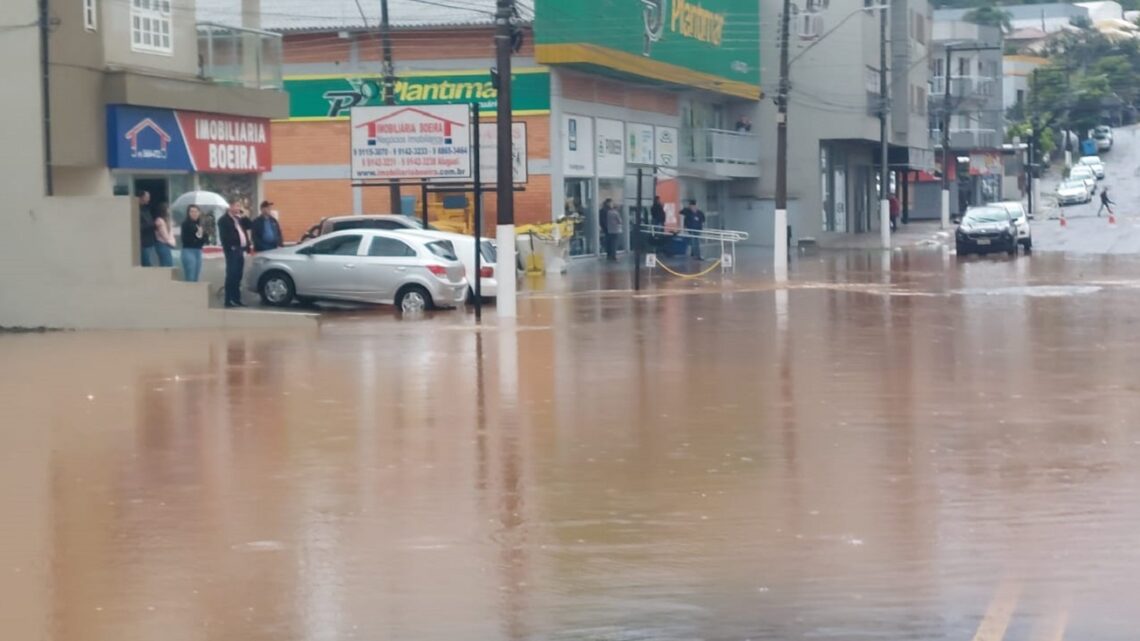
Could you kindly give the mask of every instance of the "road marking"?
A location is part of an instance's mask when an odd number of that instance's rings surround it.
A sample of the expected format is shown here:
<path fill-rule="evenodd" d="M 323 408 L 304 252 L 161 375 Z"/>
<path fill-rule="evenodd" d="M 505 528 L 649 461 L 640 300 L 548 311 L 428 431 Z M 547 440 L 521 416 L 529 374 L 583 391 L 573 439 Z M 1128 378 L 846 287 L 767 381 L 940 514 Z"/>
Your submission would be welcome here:
<path fill-rule="evenodd" d="M 1002 641 L 1008 628 L 1020 596 L 1021 584 L 1010 581 L 1006 581 L 1001 584 L 980 624 L 972 641 Z"/>
<path fill-rule="evenodd" d="M 1036 627 L 1033 638 L 1034 641 L 1063 641 L 1068 621 L 1068 608 L 1060 609 L 1053 615 L 1045 619 L 1043 623 Z"/>

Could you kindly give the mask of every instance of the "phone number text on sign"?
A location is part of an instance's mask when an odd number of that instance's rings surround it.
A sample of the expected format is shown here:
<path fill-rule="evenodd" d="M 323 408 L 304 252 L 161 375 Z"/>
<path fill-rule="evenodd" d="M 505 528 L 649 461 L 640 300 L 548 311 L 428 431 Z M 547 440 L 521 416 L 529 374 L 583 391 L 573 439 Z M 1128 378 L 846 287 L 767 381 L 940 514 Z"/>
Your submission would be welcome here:
<path fill-rule="evenodd" d="M 390 179 L 470 178 L 472 174 L 471 131 L 469 109 L 464 105 L 439 105 L 419 107 L 358 107 L 351 110 L 351 147 L 352 179 L 357 180 L 381 178 Z"/>

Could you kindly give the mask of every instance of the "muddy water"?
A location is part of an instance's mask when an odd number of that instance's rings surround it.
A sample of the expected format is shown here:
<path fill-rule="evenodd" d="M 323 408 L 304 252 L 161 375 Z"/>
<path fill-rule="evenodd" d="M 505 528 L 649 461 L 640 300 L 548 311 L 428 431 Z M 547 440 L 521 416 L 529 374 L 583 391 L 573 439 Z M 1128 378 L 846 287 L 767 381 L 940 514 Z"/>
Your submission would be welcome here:
<path fill-rule="evenodd" d="M 522 302 L 518 327 L 477 330 L 461 312 L 409 323 L 369 311 L 332 315 L 319 334 L 68 334 L 0 337 L 0 507 L 0 630 L 4 639 L 101 640 L 582 639 L 1133 640 L 1140 625 L 1140 428 L 1136 362 L 1140 361 L 1140 264 L 1114 259 L 955 260 L 932 252 L 880 257 L 859 255 L 802 259 L 787 291 L 741 276 L 725 293 L 697 283 L 646 296 L 537 294 Z"/>

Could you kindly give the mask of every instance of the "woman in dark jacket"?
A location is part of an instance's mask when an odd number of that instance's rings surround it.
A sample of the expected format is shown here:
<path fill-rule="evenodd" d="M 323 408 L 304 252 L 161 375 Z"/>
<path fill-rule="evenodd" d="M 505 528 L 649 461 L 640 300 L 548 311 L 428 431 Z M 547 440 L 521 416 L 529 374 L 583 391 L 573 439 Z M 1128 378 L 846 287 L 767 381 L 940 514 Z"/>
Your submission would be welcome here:
<path fill-rule="evenodd" d="M 197 206 L 192 205 L 187 208 L 187 216 L 181 227 L 181 237 L 182 241 L 181 260 L 184 278 L 187 282 L 195 282 L 199 280 L 202 264 L 202 248 L 206 242 L 206 233 L 201 216 L 201 212 Z"/>

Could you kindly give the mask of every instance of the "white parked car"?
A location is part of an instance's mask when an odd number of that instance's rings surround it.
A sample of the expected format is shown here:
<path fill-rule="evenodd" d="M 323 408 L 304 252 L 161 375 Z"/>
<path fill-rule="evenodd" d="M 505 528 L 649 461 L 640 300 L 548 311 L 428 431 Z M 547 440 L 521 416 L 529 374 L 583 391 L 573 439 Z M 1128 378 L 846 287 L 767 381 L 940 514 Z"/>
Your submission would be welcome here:
<path fill-rule="evenodd" d="M 1017 242 L 1029 253 L 1032 249 L 1032 238 L 1029 218 L 1025 208 L 1020 201 L 1005 201 L 996 204 L 1008 212 L 1013 220 L 1017 233 Z"/>
<path fill-rule="evenodd" d="M 416 312 L 435 307 L 457 307 L 465 302 L 468 286 L 464 266 L 459 260 L 451 243 L 445 240 L 412 236 L 390 231 L 370 229 L 357 229 L 329 233 L 296 245 L 258 253 L 253 259 L 246 281 L 246 288 L 259 294 L 266 305 L 285 306 L 296 300 L 304 302 L 323 300 L 370 303 L 393 304 L 405 312 Z"/>
<path fill-rule="evenodd" d="M 1068 205 L 1086 203 L 1091 201 L 1092 197 L 1085 182 L 1081 180 L 1067 180 L 1058 185 L 1055 194 L 1059 205 L 1063 206 Z"/>
<path fill-rule="evenodd" d="M 1097 184 L 1097 179 L 1093 169 L 1083 165 L 1077 164 L 1070 169 L 1068 180 L 1080 180 L 1084 182 L 1089 190 L 1090 196 L 1096 194 Z"/>
<path fill-rule="evenodd" d="M 1101 125 L 1092 130 L 1091 137 L 1094 140 L 1099 151 L 1107 151 L 1112 149 L 1113 145 L 1113 131 L 1111 127 L 1106 125 Z"/>
<path fill-rule="evenodd" d="M 1086 166 L 1093 170 L 1094 174 L 1098 180 L 1105 179 L 1105 167 L 1102 160 L 1097 156 L 1085 156 L 1079 159 L 1079 165 Z"/>
<path fill-rule="evenodd" d="M 416 230 L 406 229 L 395 232 L 404 235 L 415 236 L 427 239 L 438 239 L 450 242 L 454 248 L 456 255 L 464 267 L 468 276 L 469 286 L 468 298 L 473 300 L 474 292 L 475 256 L 475 240 L 473 236 L 449 232 Z M 483 298 L 496 298 L 498 281 L 496 272 L 497 250 L 494 239 L 480 238 L 480 282 L 481 294 Z"/>

